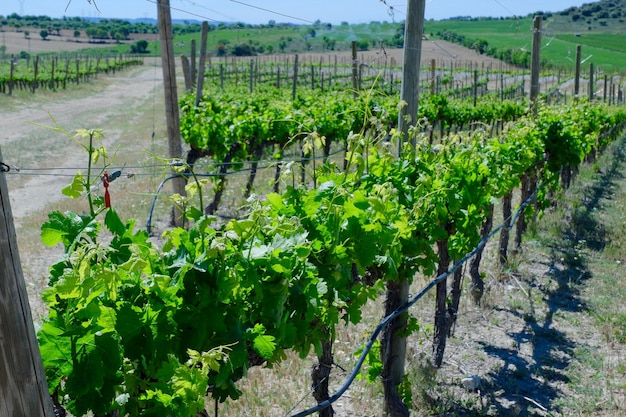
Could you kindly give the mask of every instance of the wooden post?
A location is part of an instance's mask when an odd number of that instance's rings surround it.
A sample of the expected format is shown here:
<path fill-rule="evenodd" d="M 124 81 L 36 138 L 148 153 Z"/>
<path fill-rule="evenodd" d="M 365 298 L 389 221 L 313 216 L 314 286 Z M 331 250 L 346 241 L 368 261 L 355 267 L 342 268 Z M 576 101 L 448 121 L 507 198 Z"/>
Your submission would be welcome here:
<path fill-rule="evenodd" d="M 220 83 L 220 87 L 223 91 L 224 85 L 224 64 L 219 64 L 219 71 Z"/>
<path fill-rule="evenodd" d="M 403 75 L 401 91 L 401 99 L 408 104 L 400 111 L 398 123 L 398 130 L 406 136 L 409 126 L 415 125 L 417 118 L 419 91 L 419 77 L 421 56 L 422 38 L 424 27 L 425 0 L 409 0 L 407 7 L 407 20 L 405 26 L 405 39 L 403 65 Z M 415 147 L 415 138 L 411 138 L 412 145 Z M 399 152 L 402 148 L 402 144 L 399 144 Z"/>
<path fill-rule="evenodd" d="M 53 57 L 51 60 L 51 75 L 49 84 L 49 88 L 50 90 L 54 90 L 55 84 L 55 71 L 56 57 Z"/>
<path fill-rule="evenodd" d="M 425 0 L 408 0 L 407 7 L 404 42 L 403 75 L 401 97 L 408 104 L 400 111 L 398 128 L 401 133 L 401 141 L 398 145 L 398 152 L 402 153 L 403 143 L 408 138 L 409 125 L 415 125 L 417 119 L 419 92 L 419 78 L 421 57 L 422 39 L 424 28 Z M 409 417 L 409 411 L 405 404 L 401 401 L 397 391 L 397 386 L 402 382 L 405 372 L 407 342 L 406 338 L 407 314 L 403 314 L 390 322 L 384 332 L 381 347 L 381 358 L 383 365 L 384 394 L 385 400 L 384 413 L 392 417 Z M 409 291 L 409 282 L 408 277 L 403 277 L 397 281 L 392 280 L 387 283 L 386 294 L 385 315 L 389 314 L 408 301 Z M 416 136 L 410 138 L 414 150 L 416 143 Z"/>
<path fill-rule="evenodd" d="M 615 84 L 611 83 L 611 87 L 610 90 L 611 92 L 609 98 L 609 105 L 614 105 L 615 103 Z"/>
<path fill-rule="evenodd" d="M 68 77 L 69 77 L 69 61 L 70 63 L 69 57 L 66 61 L 64 78 L 63 81 L 63 89 L 66 89 Z"/>
<path fill-rule="evenodd" d="M 2 162 L 2 156 L 0 152 L 0 417 L 26 416 L 31 417 L 54 417 L 52 401 L 49 393 L 31 314 L 28 297 L 21 267 L 5 175 L 8 169 Z"/>
<path fill-rule="evenodd" d="M 477 106 L 478 86 L 478 70 L 476 69 L 474 70 L 473 83 L 473 106 L 475 107 Z"/>
<path fill-rule="evenodd" d="M 181 56 L 181 61 L 183 73 L 184 77 L 185 89 L 187 93 L 191 93 L 192 91 L 192 81 L 190 73 L 190 62 L 188 57 L 184 55 Z"/>
<path fill-rule="evenodd" d="M 192 87 L 193 89 L 193 83 L 194 81 L 197 77 L 197 69 L 196 58 L 197 54 L 196 47 L 196 39 L 192 39 L 191 42 L 191 53 L 190 60 L 189 77 L 191 81 L 192 85 L 191 89 Z"/>
<path fill-rule="evenodd" d="M 175 66 L 175 58 L 173 48 L 173 37 L 170 4 L 169 0 L 157 0 L 159 34 L 161 46 L 162 72 L 163 71 L 165 103 L 166 120 L 168 136 L 169 157 L 173 159 L 180 159 L 182 156 L 182 143 L 180 131 L 180 121 Z M 185 188 L 186 181 L 184 177 L 180 176 L 173 180 L 173 192 L 182 196 L 186 195 Z M 182 214 L 178 208 L 174 207 L 172 218 L 172 224 L 176 226 L 181 226 L 183 222 Z"/>
<path fill-rule="evenodd" d="M 594 85 L 595 83 L 595 79 L 594 64 L 590 62 L 589 83 L 588 94 L 589 102 L 593 101 L 595 94 L 595 89 Z"/>
<path fill-rule="evenodd" d="M 199 104 L 202 97 L 204 80 L 205 66 L 207 51 L 208 24 L 207 21 L 203 21 L 202 24 L 201 34 L 200 59 L 198 72 L 198 76 L 196 86 L 196 96 L 195 103 L 196 107 Z"/>
<path fill-rule="evenodd" d="M 542 16 L 538 15 L 534 17 L 533 26 L 533 40 L 531 56 L 531 74 L 530 97 L 531 109 L 533 116 L 537 117 L 538 105 L 537 100 L 539 96 L 540 88 L 539 80 L 540 66 L 541 40 L 541 28 Z"/>
<path fill-rule="evenodd" d="M 580 69 L 581 63 L 581 45 L 577 45 L 576 54 L 575 69 L 574 90 L 574 94 L 575 98 L 577 98 L 579 94 L 580 90 L 580 75 L 581 67 Z"/>
<path fill-rule="evenodd" d="M 358 90 L 358 70 L 357 49 L 357 45 L 356 41 L 352 41 L 351 48 L 352 46 L 352 85 L 354 92 L 355 96 Z"/>
<path fill-rule="evenodd" d="M 38 72 L 39 66 L 39 56 L 37 56 L 35 57 L 34 66 L 34 74 L 32 84 L 32 91 L 33 95 L 36 91 L 37 85 Z"/>
<path fill-rule="evenodd" d="M 294 60 L 293 80 L 292 89 L 292 99 L 295 100 L 297 91 L 298 68 L 298 63 L 299 57 L 298 59 L 298 54 L 296 54 Z"/>
<path fill-rule="evenodd" d="M 250 92 L 251 95 L 254 90 L 254 61 L 252 58 L 250 61 L 250 77 L 248 80 L 248 89 Z"/>
<path fill-rule="evenodd" d="M 9 88 L 9 96 L 11 96 L 13 92 L 14 84 L 14 68 L 16 64 L 15 58 L 11 56 L 10 63 L 10 69 Z"/>
<path fill-rule="evenodd" d="M 431 63 L 431 82 L 430 91 L 431 95 L 435 95 L 436 91 L 435 86 L 436 88 L 436 60 L 432 58 Z"/>

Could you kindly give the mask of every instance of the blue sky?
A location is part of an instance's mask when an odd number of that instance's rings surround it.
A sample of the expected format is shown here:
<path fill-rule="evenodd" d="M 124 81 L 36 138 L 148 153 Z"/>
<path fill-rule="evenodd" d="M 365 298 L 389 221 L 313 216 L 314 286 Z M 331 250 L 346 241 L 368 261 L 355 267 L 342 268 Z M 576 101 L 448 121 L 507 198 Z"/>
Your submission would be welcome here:
<path fill-rule="evenodd" d="M 240 21 L 254 24 L 265 23 L 269 21 L 303 23 L 319 20 L 336 24 L 345 21 L 352 23 L 375 21 L 403 21 L 406 16 L 406 0 L 228 0 L 170 0 L 174 18 L 232 22 Z M 55 17 L 67 16 L 129 18 L 156 17 L 156 0 L 95 0 L 99 10 L 87 0 L 0 0 L 0 15 L 7 15 L 14 12 L 29 15 L 47 15 Z M 504 16 L 523 15 L 540 10 L 547 11 L 559 11 L 572 6 L 579 6 L 592 0 L 426 0 L 426 19 L 442 19 L 455 16 Z M 391 14 L 388 5 L 394 8 Z"/>

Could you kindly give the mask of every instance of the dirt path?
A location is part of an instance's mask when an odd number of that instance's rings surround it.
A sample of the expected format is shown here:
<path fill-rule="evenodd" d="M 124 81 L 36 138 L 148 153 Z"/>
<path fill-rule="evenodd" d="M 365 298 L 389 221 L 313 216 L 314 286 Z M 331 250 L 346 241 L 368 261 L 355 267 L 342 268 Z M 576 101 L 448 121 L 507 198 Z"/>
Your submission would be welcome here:
<path fill-rule="evenodd" d="M 7 177 L 12 211 L 17 233 L 22 266 L 34 317 L 39 317 L 46 312 L 41 299 L 41 292 L 47 285 L 48 268 L 61 256 L 61 247 L 49 248 L 42 245 L 39 236 L 40 225 L 47 220 L 47 213 L 53 210 L 76 209 L 76 200 L 68 201 L 60 192 L 69 182 L 78 169 L 86 173 L 86 152 L 66 135 L 41 126 L 53 126 L 55 120 L 59 126 L 73 134 L 78 129 L 103 129 L 105 136 L 103 143 L 111 155 L 119 148 L 115 159 L 116 163 L 138 162 L 138 158 L 146 158 L 144 150 L 150 149 L 155 130 L 157 138 L 164 136 L 164 118 L 160 107 L 163 101 L 162 84 L 162 71 L 155 60 L 146 60 L 145 65 L 94 80 L 88 85 L 66 91 L 39 94 L 33 99 L 26 94 L 18 97 L 0 96 L 0 146 L 3 161 L 13 168 Z M 128 183 L 124 188 L 130 188 L 134 184 Z"/>
<path fill-rule="evenodd" d="M 146 65 L 96 81 L 101 84 L 94 92 L 82 97 L 75 97 L 76 93 L 64 94 L 64 97 L 27 104 L 11 111 L 0 111 L 0 143 L 4 161 L 13 166 L 20 168 L 24 176 L 14 175 L 9 177 L 9 187 L 13 214 L 18 225 L 26 215 L 42 208 L 47 204 L 61 198 L 60 190 L 67 184 L 68 179 L 65 175 L 74 175 L 73 171 L 54 170 L 41 172 L 47 174 L 53 172 L 62 173 L 62 175 L 32 175 L 32 169 L 81 167 L 85 164 L 85 155 L 64 135 L 42 127 L 55 125 L 53 119 L 62 127 L 71 132 L 80 128 L 101 128 L 105 130 L 107 148 L 112 149 L 117 146 L 122 133 L 118 127 L 126 124 L 134 118 L 144 117 L 144 115 L 133 113 L 133 108 L 155 99 L 155 89 L 161 88 L 162 76 L 161 70 L 153 65 Z M 68 147 L 74 151 L 68 152 Z"/>

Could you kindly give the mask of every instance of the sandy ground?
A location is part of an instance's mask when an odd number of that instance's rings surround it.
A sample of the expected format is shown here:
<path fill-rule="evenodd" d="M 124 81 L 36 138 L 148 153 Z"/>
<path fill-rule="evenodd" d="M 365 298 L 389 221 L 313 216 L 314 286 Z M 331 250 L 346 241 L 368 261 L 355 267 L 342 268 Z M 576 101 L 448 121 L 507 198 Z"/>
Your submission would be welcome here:
<path fill-rule="evenodd" d="M 162 114 L 155 115 L 153 123 L 142 121 L 146 128 L 143 133 L 134 127 L 146 114 L 132 110 L 144 106 L 151 109 L 153 101 L 158 97 L 162 104 L 162 70 L 148 59 L 145 65 L 137 67 L 105 77 L 101 76 L 86 86 L 74 90 L 56 93 L 46 92 L 32 98 L 26 93 L 18 97 L 0 97 L 0 140 L 3 161 L 13 168 L 7 176 L 11 206 L 18 238 L 18 243 L 33 316 L 38 318 L 46 312 L 39 295 L 47 282 L 47 270 L 61 255 L 61 247 L 47 248 L 39 242 L 39 227 L 46 219 L 47 213 L 54 210 L 67 210 L 74 204 L 85 205 L 84 199 L 71 204 L 60 191 L 70 183 L 74 174 L 79 170 L 86 172 L 86 153 L 67 136 L 42 126 L 52 127 L 56 123 L 73 135 L 77 129 L 102 129 L 105 134 L 103 144 L 111 154 L 121 147 L 125 161 L 131 162 L 134 155 L 144 156 L 144 149 L 150 150 L 150 138 L 155 129 L 162 131 L 165 122 Z M 138 136 L 136 141 L 130 141 L 124 129 L 131 129 Z"/>
<path fill-rule="evenodd" d="M 108 78 L 108 85 L 96 94 L 78 98 L 55 100 L 43 104 L 36 101 L 31 104 L 27 104 L 14 111 L 0 111 L 0 144 L 5 162 L 18 168 L 28 163 L 29 155 L 46 150 L 56 153 L 57 158 L 42 161 L 50 167 L 75 167 L 84 165 L 84 156 L 79 152 L 64 152 L 64 144 L 70 145 L 68 138 L 40 126 L 53 126 L 54 121 L 71 132 L 79 128 L 106 128 L 107 143 L 112 150 L 118 144 L 116 131 L 102 125 L 116 118 L 134 117 L 126 112 L 139 102 L 153 99 L 154 88 L 159 88 L 162 81 L 161 68 L 156 69 L 152 66 L 145 66 Z M 40 209 L 52 201 L 61 198 L 60 189 L 67 184 L 68 178 L 51 176 L 46 177 L 38 176 L 19 181 L 11 196 L 13 214 L 18 223 L 28 214 Z M 115 127 L 114 121 L 110 126 Z"/>

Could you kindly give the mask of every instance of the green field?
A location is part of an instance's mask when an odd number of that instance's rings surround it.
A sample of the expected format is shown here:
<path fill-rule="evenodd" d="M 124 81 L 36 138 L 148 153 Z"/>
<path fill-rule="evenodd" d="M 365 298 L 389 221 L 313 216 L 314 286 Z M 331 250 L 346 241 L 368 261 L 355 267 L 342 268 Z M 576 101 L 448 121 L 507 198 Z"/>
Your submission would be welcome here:
<path fill-rule="evenodd" d="M 626 34 L 608 32 L 612 28 L 602 28 L 608 31 L 604 32 L 599 29 L 580 31 L 580 25 L 565 25 L 555 17 L 557 24 L 553 24 L 552 18 L 542 21 L 542 60 L 559 67 L 573 67 L 577 45 L 581 45 L 582 59 L 587 63 L 592 63 L 610 73 L 624 71 L 626 67 Z M 434 39 L 439 38 L 438 34 L 449 31 L 462 35 L 467 39 L 488 41 L 489 46 L 499 49 L 504 48 L 515 48 L 530 51 L 532 46 L 532 17 L 501 20 L 490 19 L 465 21 L 427 21 L 425 27 L 425 33 L 429 38 Z"/>

